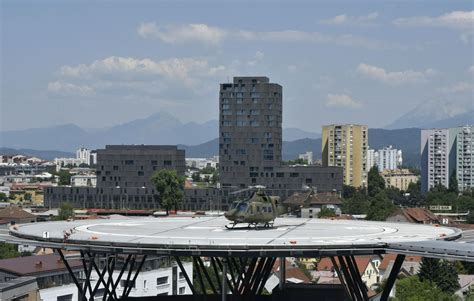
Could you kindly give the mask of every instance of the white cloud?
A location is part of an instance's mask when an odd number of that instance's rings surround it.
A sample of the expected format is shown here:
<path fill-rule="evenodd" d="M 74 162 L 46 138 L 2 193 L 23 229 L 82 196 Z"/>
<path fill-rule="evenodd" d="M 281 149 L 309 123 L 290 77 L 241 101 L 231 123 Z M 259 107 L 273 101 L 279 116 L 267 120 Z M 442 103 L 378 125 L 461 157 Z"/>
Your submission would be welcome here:
<path fill-rule="evenodd" d="M 463 82 L 459 82 L 451 86 L 445 87 L 439 89 L 440 92 L 448 94 L 455 93 L 473 92 L 474 90 L 474 85 L 473 83 Z"/>
<path fill-rule="evenodd" d="M 460 36 L 461 41 L 465 44 L 469 44 L 473 42 L 474 38 L 474 31 L 469 31 L 462 33 Z"/>
<path fill-rule="evenodd" d="M 239 41 L 285 43 L 314 43 L 333 44 L 343 46 L 351 46 L 372 49 L 393 49 L 404 50 L 407 48 L 397 44 L 375 40 L 349 34 L 336 35 L 328 34 L 312 31 L 286 30 L 274 31 L 261 31 L 233 30 L 215 27 L 204 24 L 185 24 L 177 26 L 159 26 L 154 23 L 142 23 L 137 29 L 137 33 L 144 38 L 156 38 L 165 43 L 173 44 L 199 42 L 211 45 L 218 45 L 225 40 Z M 366 16 L 366 18 L 377 18 L 377 12 Z"/>
<path fill-rule="evenodd" d="M 377 19 L 379 15 L 378 12 L 372 12 L 367 15 L 361 16 L 351 16 L 344 14 L 338 15 L 332 18 L 323 20 L 319 23 L 325 24 L 332 25 L 341 25 L 345 24 L 358 25 L 371 25 Z"/>
<path fill-rule="evenodd" d="M 247 65 L 251 67 L 256 66 L 258 62 L 262 61 L 264 57 L 264 53 L 260 51 L 257 51 L 255 54 L 254 58 L 248 61 L 247 60 Z"/>
<path fill-rule="evenodd" d="M 400 18 L 393 21 L 394 24 L 398 26 L 417 27 L 427 27 L 432 26 L 447 27 L 461 29 L 472 29 L 474 25 L 474 11 L 455 11 L 435 17 L 424 16 L 420 16 L 405 18 Z"/>
<path fill-rule="evenodd" d="M 123 57 L 111 56 L 104 59 L 95 61 L 88 65 L 82 64 L 75 66 L 62 66 L 59 73 L 64 76 L 89 79 L 93 77 L 111 77 L 121 79 L 139 80 L 143 76 L 162 76 L 169 79 L 180 79 L 186 84 L 192 83 L 193 79 L 192 75 L 203 76 L 212 76 L 227 69 L 222 65 L 210 67 L 207 60 L 191 58 L 173 58 L 165 60 L 157 61 L 148 58 L 140 59 L 129 57 Z"/>
<path fill-rule="evenodd" d="M 361 107 L 361 102 L 357 101 L 353 99 L 349 96 L 345 94 L 329 94 L 327 95 L 326 106 L 328 107 L 349 108 L 357 108 Z"/>
<path fill-rule="evenodd" d="M 137 31 L 140 36 L 144 38 L 156 38 L 166 43 L 174 44 L 176 43 L 199 42 L 207 44 L 219 44 L 224 39 L 227 34 L 225 30 L 216 27 L 212 27 L 205 24 L 185 24 L 177 26 L 176 25 L 160 26 L 153 22 L 143 23 L 138 27 Z"/>
<path fill-rule="evenodd" d="M 95 95 L 95 91 L 92 87 L 85 85 L 76 85 L 71 83 L 56 81 L 57 82 L 52 82 L 48 83 L 47 91 L 51 93 L 63 96 L 77 95 L 85 97 L 91 96 Z"/>
<path fill-rule="evenodd" d="M 389 72 L 384 69 L 380 67 L 375 66 L 362 63 L 357 66 L 357 72 L 361 74 L 370 78 L 375 79 L 388 84 L 395 85 L 410 83 L 425 82 L 437 72 L 432 69 L 427 69 L 423 71 L 406 70 L 404 71 Z"/>
<path fill-rule="evenodd" d="M 297 71 L 297 66 L 292 64 L 290 65 L 288 65 L 287 68 L 289 72 L 293 73 Z"/>

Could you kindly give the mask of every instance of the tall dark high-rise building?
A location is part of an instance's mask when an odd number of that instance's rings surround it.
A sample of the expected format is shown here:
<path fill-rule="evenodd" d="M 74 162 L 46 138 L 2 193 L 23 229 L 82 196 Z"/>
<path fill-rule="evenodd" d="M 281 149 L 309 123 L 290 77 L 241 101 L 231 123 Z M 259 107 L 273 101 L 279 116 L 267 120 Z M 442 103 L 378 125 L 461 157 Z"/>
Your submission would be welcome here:
<path fill-rule="evenodd" d="M 342 168 L 338 167 L 303 166 L 282 166 L 282 85 L 271 83 L 267 77 L 234 77 L 233 83 L 224 83 L 220 85 L 219 105 L 220 109 L 219 150 L 220 181 L 223 188 L 238 189 L 254 185 L 262 185 L 267 187 L 267 193 L 285 198 L 297 191 L 311 187 L 319 191 L 341 191 L 343 180 Z"/>
<path fill-rule="evenodd" d="M 254 184 L 261 184 L 259 178 L 262 173 L 273 172 L 276 167 L 280 166 L 282 147 L 282 86 L 275 83 L 270 83 L 268 77 L 234 77 L 233 83 L 225 83 L 220 85 L 220 95 L 219 99 L 220 113 L 220 136 L 219 141 L 221 182 L 224 187 L 237 186 L 242 188 Z"/>

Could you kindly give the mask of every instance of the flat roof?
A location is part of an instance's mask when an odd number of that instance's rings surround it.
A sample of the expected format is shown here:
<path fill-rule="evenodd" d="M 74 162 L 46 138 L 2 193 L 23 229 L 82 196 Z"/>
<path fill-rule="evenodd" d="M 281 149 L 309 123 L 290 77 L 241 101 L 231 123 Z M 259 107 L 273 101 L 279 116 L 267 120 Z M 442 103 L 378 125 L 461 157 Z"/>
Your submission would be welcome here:
<path fill-rule="evenodd" d="M 254 229 L 242 228 L 229 230 L 224 227 L 229 223 L 225 218 L 221 217 L 175 217 L 153 218 L 148 217 L 107 220 L 91 220 L 48 222 L 17 225 L 10 228 L 10 236 L 5 241 L 26 240 L 33 245 L 74 250 L 85 249 L 103 252 L 141 253 L 175 255 L 205 255 L 253 256 L 257 255 L 278 256 L 321 256 L 345 252 L 359 255 L 381 253 L 390 245 L 428 241 L 454 239 L 462 236 L 459 229 L 430 225 L 343 220 L 288 218 L 277 218 L 273 228 L 265 229 Z M 65 239 L 66 232 L 71 234 Z"/>

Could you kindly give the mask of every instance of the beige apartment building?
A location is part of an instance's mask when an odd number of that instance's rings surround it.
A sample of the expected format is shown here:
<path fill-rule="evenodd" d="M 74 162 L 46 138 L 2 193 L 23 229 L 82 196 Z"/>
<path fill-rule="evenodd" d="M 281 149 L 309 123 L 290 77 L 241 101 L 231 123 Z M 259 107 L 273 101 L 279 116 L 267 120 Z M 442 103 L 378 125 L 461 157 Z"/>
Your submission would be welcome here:
<path fill-rule="evenodd" d="M 387 187 L 392 187 L 397 188 L 403 191 L 407 190 L 410 183 L 416 183 L 420 177 L 406 169 L 397 169 L 395 170 L 383 170 L 380 174 L 384 179 Z"/>
<path fill-rule="evenodd" d="M 367 186 L 367 161 L 368 139 L 368 126 L 351 124 L 344 125 L 338 124 L 326 125 L 322 127 L 322 160 L 323 166 L 336 166 L 343 167 L 344 180 L 344 184 L 357 187 Z"/>

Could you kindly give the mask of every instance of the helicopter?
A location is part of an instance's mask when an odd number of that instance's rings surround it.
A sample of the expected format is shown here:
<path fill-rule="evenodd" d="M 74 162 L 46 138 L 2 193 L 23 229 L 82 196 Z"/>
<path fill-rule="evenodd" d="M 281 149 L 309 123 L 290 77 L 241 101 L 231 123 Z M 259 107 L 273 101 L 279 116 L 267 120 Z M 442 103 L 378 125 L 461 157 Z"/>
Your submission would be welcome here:
<path fill-rule="evenodd" d="M 260 185 L 256 186 L 252 186 L 247 189 L 242 190 L 234 193 L 238 193 L 253 189 L 257 189 L 257 191 L 253 192 L 252 196 L 246 200 L 236 201 L 231 205 L 231 208 L 223 215 L 232 223 L 226 226 L 227 229 L 234 229 L 237 224 L 246 223 L 248 224 L 247 228 L 253 228 L 258 229 L 260 226 L 264 228 L 272 228 L 275 218 L 279 215 L 284 213 L 286 210 L 279 205 L 279 197 L 271 196 L 267 196 L 264 191 L 265 187 Z"/>

